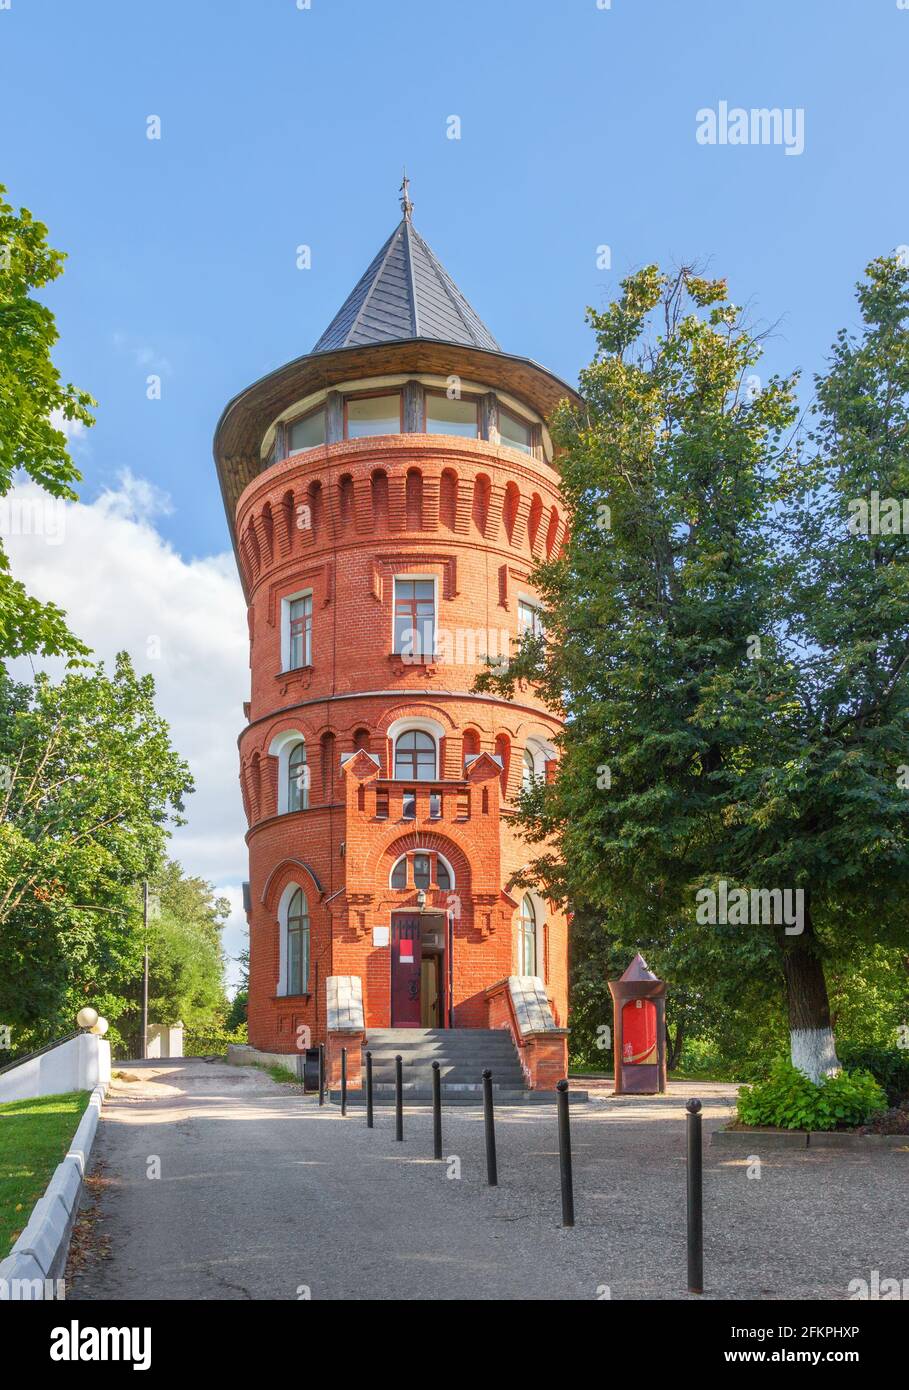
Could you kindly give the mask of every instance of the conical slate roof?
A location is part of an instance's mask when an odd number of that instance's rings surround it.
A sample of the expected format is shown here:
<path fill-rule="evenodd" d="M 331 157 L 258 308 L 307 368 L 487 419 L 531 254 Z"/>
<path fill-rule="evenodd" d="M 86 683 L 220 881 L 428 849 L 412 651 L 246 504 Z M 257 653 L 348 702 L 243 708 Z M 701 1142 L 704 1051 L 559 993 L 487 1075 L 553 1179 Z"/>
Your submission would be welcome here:
<path fill-rule="evenodd" d="M 635 982 L 652 980 L 659 978 L 652 973 L 642 955 L 638 953 L 620 978 L 621 982 Z"/>
<path fill-rule="evenodd" d="M 369 266 L 315 346 L 313 353 L 407 339 L 432 339 L 500 352 L 499 345 L 410 221 L 409 207 L 406 203 L 404 217 Z"/>

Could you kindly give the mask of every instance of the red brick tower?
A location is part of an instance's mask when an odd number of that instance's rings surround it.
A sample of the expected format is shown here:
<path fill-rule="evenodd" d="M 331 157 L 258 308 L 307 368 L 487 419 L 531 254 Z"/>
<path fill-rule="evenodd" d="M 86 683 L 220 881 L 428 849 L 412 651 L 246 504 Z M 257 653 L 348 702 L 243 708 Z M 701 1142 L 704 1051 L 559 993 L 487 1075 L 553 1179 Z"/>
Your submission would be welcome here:
<path fill-rule="evenodd" d="M 505 656 L 524 626 L 539 620 L 530 575 L 533 558 L 557 553 L 566 530 L 545 417 L 570 388 L 531 361 L 504 354 L 413 226 L 405 184 L 401 220 L 311 353 L 261 379 L 230 402 L 216 428 L 215 455 L 248 606 L 252 691 L 239 741 L 241 789 L 249 824 L 250 1044 L 265 1051 L 289 1052 L 345 1026 L 350 1036 L 387 1028 L 511 1029 L 529 1084 L 550 1085 L 564 1070 L 568 948 L 566 917 L 551 904 L 512 885 L 530 854 L 513 830 L 513 803 L 524 778 L 546 776 L 558 724 L 542 705 L 526 692 L 511 702 L 473 692 L 486 655 Z"/>

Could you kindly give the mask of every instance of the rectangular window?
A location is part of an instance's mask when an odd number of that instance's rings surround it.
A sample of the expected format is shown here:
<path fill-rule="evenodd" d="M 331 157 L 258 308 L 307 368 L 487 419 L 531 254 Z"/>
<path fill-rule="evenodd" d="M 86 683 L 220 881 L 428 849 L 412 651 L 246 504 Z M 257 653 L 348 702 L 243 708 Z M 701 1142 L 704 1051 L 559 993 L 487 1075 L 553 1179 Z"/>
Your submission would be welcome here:
<path fill-rule="evenodd" d="M 312 595 L 308 594 L 288 602 L 288 616 L 289 630 L 288 653 L 289 659 L 286 669 L 292 670 L 311 665 L 312 655 Z"/>
<path fill-rule="evenodd" d="M 345 403 L 346 425 L 346 438 L 351 439 L 380 435 L 400 433 L 402 428 L 401 415 L 401 396 L 399 392 L 391 395 L 349 398 Z"/>
<path fill-rule="evenodd" d="M 433 580 L 416 580 L 394 579 L 394 652 L 413 657 L 431 657 L 435 652 L 435 585 Z"/>
<path fill-rule="evenodd" d="M 416 792 L 413 790 L 403 792 L 402 807 L 402 815 L 404 819 L 412 819 L 416 817 Z"/>
<path fill-rule="evenodd" d="M 479 435 L 478 406 L 476 400 L 450 399 L 446 396 L 433 393 L 426 393 L 426 406 L 425 432 L 452 435 L 476 439 Z"/>
<path fill-rule="evenodd" d="M 288 432 L 289 453 L 294 453 L 322 445 L 326 442 L 326 417 L 324 409 L 318 409 L 293 422 L 290 426 Z"/>
<path fill-rule="evenodd" d="M 532 453 L 532 426 L 500 405 L 498 411 L 498 426 L 501 444 L 528 453 Z"/>
<path fill-rule="evenodd" d="M 533 636 L 544 636 L 542 613 L 538 607 L 522 599 L 518 604 L 518 626 L 519 636 L 523 636 L 526 632 L 530 632 Z"/>

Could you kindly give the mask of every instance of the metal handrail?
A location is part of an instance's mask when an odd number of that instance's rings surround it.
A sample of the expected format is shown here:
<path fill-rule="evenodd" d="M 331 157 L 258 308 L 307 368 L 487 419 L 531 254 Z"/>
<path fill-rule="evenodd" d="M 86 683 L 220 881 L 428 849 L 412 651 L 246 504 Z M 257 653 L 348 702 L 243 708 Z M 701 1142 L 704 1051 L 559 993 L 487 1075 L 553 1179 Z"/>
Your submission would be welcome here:
<path fill-rule="evenodd" d="M 45 1053 L 81 1035 L 83 1030 L 78 1029 L 73 1032 L 8 1063 L 0 1067 L 0 1075 L 12 1070 L 28 1061 Z"/>

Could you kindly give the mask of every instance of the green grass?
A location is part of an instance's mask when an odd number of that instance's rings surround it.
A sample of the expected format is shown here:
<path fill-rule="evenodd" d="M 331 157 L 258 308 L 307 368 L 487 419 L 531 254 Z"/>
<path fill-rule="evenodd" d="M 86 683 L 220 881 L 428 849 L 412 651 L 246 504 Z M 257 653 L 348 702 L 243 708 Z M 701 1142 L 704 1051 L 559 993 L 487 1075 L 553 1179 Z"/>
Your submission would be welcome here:
<path fill-rule="evenodd" d="M 275 1081 L 281 1083 L 288 1083 L 299 1084 L 299 1078 L 289 1070 L 279 1064 L 253 1063 L 257 1068 L 264 1071 Z"/>
<path fill-rule="evenodd" d="M 89 1090 L 0 1104 L 0 1259 L 5 1258 L 15 1240 L 26 1225 L 35 1201 L 42 1195 L 55 1169 L 64 1157 L 90 1097 Z"/>

